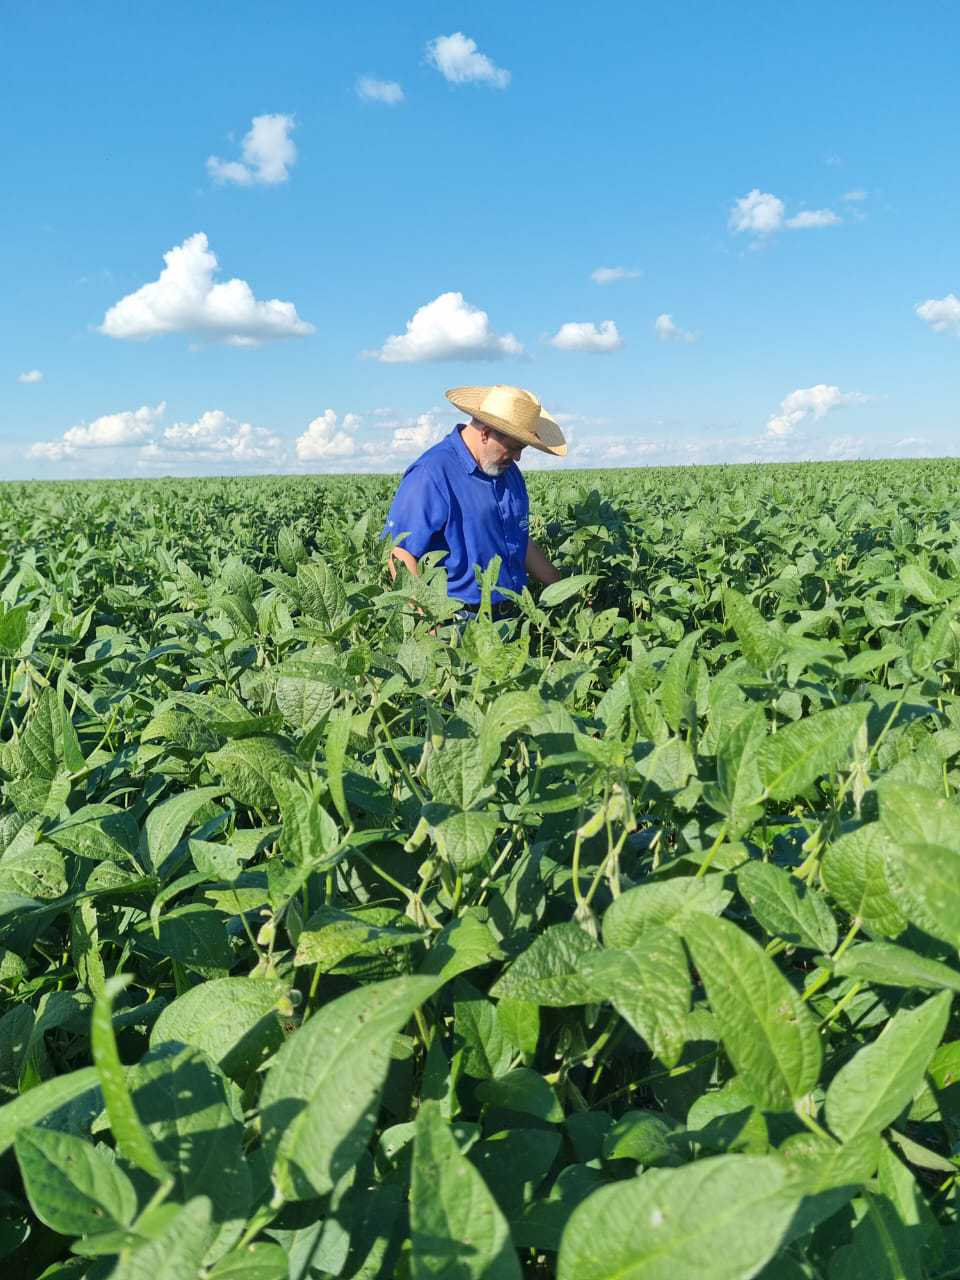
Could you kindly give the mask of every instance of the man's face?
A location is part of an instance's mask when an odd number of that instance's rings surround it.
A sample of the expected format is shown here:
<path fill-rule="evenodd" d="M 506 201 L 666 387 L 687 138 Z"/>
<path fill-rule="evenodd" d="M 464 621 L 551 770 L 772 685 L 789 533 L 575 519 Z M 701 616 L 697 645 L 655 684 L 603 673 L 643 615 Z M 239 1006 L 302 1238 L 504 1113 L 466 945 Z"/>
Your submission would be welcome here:
<path fill-rule="evenodd" d="M 506 472 L 513 463 L 518 461 L 525 447 L 522 443 L 490 427 L 483 426 L 482 431 L 479 463 L 484 473 L 490 476 L 498 476 Z"/>

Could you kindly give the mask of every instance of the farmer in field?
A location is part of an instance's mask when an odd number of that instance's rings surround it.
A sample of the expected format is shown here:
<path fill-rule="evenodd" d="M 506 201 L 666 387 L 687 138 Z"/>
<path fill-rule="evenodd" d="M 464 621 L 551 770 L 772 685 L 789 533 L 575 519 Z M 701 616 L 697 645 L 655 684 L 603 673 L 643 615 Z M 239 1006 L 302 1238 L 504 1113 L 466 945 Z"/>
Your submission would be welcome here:
<path fill-rule="evenodd" d="M 531 392 L 508 385 L 460 387 L 445 392 L 448 399 L 470 419 L 456 425 L 447 437 L 420 456 L 404 473 L 388 514 L 383 536 L 399 540 L 390 555 L 416 575 L 420 558 L 430 551 L 444 550 L 449 596 L 461 602 L 466 612 L 475 613 L 481 600 L 474 568 L 484 569 L 495 555 L 501 558 L 498 586 L 517 592 L 523 591 L 529 574 L 546 586 L 562 577 L 529 535 L 529 498 L 517 462 L 527 445 L 558 457 L 567 453 L 563 432 Z M 513 606 L 496 588 L 492 594 L 494 617 L 508 616 Z"/>

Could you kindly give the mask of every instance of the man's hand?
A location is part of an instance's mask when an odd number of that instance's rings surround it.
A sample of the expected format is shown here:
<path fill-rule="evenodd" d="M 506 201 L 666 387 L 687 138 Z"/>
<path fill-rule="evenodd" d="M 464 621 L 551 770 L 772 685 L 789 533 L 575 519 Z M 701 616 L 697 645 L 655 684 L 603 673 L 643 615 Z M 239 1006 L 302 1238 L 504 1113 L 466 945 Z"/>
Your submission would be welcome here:
<path fill-rule="evenodd" d="M 529 538 L 526 553 L 525 565 L 527 572 L 544 586 L 548 586 L 561 580 L 562 575 L 544 554 L 537 544 Z"/>

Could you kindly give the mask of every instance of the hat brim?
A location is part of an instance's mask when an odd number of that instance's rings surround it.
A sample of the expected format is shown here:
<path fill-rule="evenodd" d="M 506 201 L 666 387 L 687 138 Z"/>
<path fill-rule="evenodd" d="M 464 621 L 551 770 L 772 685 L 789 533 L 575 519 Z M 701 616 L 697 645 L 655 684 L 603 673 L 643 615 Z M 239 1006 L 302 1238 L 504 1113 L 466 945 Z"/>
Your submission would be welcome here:
<path fill-rule="evenodd" d="M 510 437 L 554 456 L 563 457 L 567 452 L 567 445 L 563 433 L 554 419 L 541 408 L 539 418 L 533 430 L 528 430 L 498 416 L 481 410 L 481 405 L 490 389 L 486 386 L 466 386 L 445 391 L 446 398 L 463 412 Z"/>

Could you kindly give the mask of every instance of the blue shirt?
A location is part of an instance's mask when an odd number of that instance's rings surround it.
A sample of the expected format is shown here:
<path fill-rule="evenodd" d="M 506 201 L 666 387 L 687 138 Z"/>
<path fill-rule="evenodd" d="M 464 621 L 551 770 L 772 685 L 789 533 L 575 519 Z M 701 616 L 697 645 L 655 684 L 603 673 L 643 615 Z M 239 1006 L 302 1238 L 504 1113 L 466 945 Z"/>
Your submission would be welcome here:
<path fill-rule="evenodd" d="M 382 536 L 394 539 L 417 559 L 429 552 L 441 550 L 447 553 L 443 564 L 448 576 L 448 595 L 474 605 L 480 602 L 480 590 L 474 574 L 474 565 L 484 569 L 496 554 L 502 560 L 498 585 L 520 593 L 528 580 L 525 567 L 529 521 L 529 501 L 523 475 L 514 463 L 500 476 L 487 476 L 464 444 L 458 425 L 441 441 L 421 455 L 404 473 L 390 508 Z M 492 595 L 494 602 L 505 598 L 495 589 Z"/>

